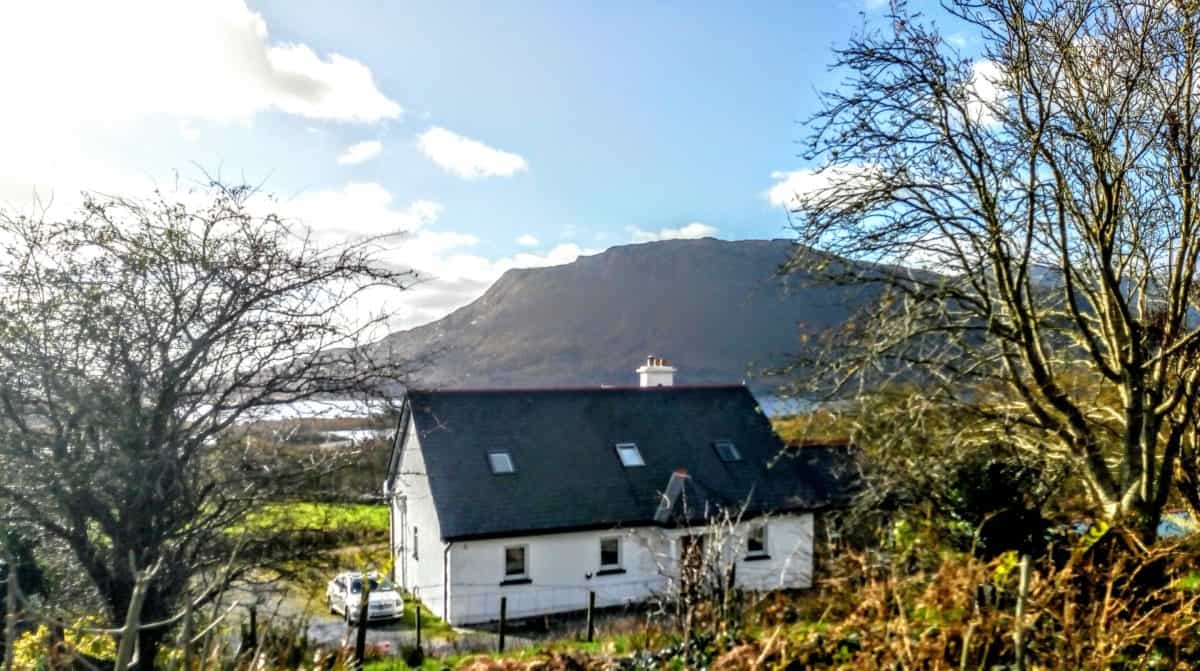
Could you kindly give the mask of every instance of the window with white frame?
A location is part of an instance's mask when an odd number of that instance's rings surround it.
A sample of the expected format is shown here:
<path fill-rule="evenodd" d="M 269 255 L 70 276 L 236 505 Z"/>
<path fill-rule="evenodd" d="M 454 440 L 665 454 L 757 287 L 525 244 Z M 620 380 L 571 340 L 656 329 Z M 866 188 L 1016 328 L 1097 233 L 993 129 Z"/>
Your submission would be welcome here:
<path fill-rule="evenodd" d="M 619 537 L 606 537 L 600 539 L 600 570 L 609 570 L 621 568 L 621 545 Z"/>
<path fill-rule="evenodd" d="M 527 553 L 527 546 L 523 545 L 509 546 L 504 548 L 504 576 L 505 580 L 515 580 L 528 578 Z"/>
<path fill-rule="evenodd" d="M 624 467 L 638 467 L 646 465 L 636 443 L 628 442 L 625 443 L 617 443 L 615 447 L 621 462 Z"/>
<path fill-rule="evenodd" d="M 763 523 L 751 527 L 747 536 L 747 558 L 759 558 L 768 556 L 767 541 L 767 525 Z"/>

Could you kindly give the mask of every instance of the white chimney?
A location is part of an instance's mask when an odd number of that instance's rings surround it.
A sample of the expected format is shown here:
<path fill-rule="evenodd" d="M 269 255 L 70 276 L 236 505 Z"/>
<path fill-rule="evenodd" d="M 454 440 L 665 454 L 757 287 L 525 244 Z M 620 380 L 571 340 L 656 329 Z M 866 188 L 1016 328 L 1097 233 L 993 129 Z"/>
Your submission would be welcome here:
<path fill-rule="evenodd" d="M 663 358 L 650 355 L 643 366 L 639 367 L 636 371 L 639 375 L 641 387 L 673 386 L 674 373 L 677 369 L 667 364 Z"/>

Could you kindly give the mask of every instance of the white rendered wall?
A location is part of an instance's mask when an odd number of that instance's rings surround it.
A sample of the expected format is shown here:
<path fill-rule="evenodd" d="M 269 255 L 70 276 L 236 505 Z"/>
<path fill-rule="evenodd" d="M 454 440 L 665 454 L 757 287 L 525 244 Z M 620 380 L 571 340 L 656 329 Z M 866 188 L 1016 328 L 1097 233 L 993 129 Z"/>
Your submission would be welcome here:
<path fill-rule="evenodd" d="M 736 565 L 735 582 L 738 587 L 749 590 L 762 591 L 789 588 L 811 588 L 813 578 L 814 518 L 810 512 L 805 514 L 776 516 L 765 520 L 767 527 L 766 548 L 769 559 L 761 560 L 747 560 L 743 550 Z M 757 522 L 752 520 L 742 524 L 739 529 L 744 531 Z"/>
<path fill-rule="evenodd" d="M 507 597 L 507 614 L 511 619 L 551 613 L 586 609 L 589 591 L 596 590 L 598 608 L 643 601 L 665 583 L 656 560 L 666 547 L 661 544 L 661 532 L 651 529 L 593 531 L 477 541 L 455 542 L 451 547 L 450 622 L 456 625 L 492 621 L 499 618 L 500 597 Z M 514 545 L 525 545 L 529 584 L 504 585 L 504 548 Z M 621 567 L 625 573 L 600 575 L 600 538 L 619 537 L 621 541 Z"/>
<path fill-rule="evenodd" d="M 589 591 L 596 591 L 597 608 L 638 602 L 675 588 L 680 537 L 688 531 L 651 528 L 591 531 L 453 543 L 450 549 L 449 621 L 456 626 L 498 620 L 501 597 L 507 597 L 507 616 L 513 619 L 585 609 Z M 813 558 L 813 515 L 804 513 L 743 522 L 733 529 L 727 552 L 736 562 L 736 581 L 739 587 L 755 590 L 811 587 Z M 525 545 L 529 583 L 504 585 L 504 548 L 513 545 Z M 600 538 L 621 537 L 621 567 L 625 573 L 599 576 Z M 754 524 L 767 524 L 767 560 L 744 561 L 744 535 Z M 422 588 L 422 598 L 432 609 L 434 605 Z"/>
<path fill-rule="evenodd" d="M 432 498 L 415 422 L 409 422 L 409 431 L 400 460 L 399 471 L 395 481 L 395 494 L 392 507 L 393 531 L 392 550 L 395 554 L 395 576 L 401 587 L 418 596 L 438 616 L 443 614 L 444 548 L 440 526 Z M 414 527 L 417 531 L 414 543 Z"/>

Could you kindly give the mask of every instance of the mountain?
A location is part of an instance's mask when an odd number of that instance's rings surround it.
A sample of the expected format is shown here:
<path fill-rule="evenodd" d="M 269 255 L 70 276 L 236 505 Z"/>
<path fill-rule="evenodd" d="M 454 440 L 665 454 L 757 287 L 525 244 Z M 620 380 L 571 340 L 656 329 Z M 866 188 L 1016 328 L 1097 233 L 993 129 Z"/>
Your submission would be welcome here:
<path fill-rule="evenodd" d="M 756 373 L 783 360 L 800 346 L 801 333 L 814 334 L 842 323 L 869 299 L 868 290 L 858 287 L 814 286 L 803 272 L 780 278 L 774 272 L 792 255 L 795 243 L 785 240 L 724 241 L 710 239 L 674 240 L 621 246 L 560 266 L 508 271 L 476 301 L 435 322 L 387 336 L 375 346 L 395 357 L 413 358 L 435 353 L 433 364 L 425 368 L 414 384 L 426 387 L 502 387 L 636 385 L 634 370 L 650 353 L 664 358 L 677 367 L 676 384 L 730 383 L 744 380 L 761 389 L 770 384 Z"/>

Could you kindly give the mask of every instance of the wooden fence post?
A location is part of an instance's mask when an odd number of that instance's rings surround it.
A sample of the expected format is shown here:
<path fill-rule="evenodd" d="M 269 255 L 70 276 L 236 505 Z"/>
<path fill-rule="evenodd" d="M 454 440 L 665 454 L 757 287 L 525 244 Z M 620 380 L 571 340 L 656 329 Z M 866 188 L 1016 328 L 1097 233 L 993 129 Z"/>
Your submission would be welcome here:
<path fill-rule="evenodd" d="M 12 671 L 15 661 L 15 652 L 14 647 L 16 638 L 17 618 L 17 568 L 11 560 L 5 563 L 6 605 L 6 616 L 4 660 L 4 671 Z"/>
<path fill-rule="evenodd" d="M 249 606 L 249 627 L 247 640 L 244 644 L 244 648 L 251 651 L 255 650 L 258 646 L 257 615 L 257 605 L 253 604 Z"/>
<path fill-rule="evenodd" d="M 592 642 L 594 638 L 594 613 L 596 597 L 596 593 L 593 591 L 589 591 L 587 611 L 586 619 L 587 625 L 587 641 Z"/>
<path fill-rule="evenodd" d="M 1029 554 L 1022 554 L 1020 561 L 1020 567 L 1017 600 L 1015 611 L 1015 629 L 1014 633 L 1015 655 L 1015 665 L 1016 671 L 1025 671 L 1025 642 L 1024 619 L 1026 602 L 1029 590 L 1031 557 Z"/>
<path fill-rule="evenodd" d="M 498 633 L 498 652 L 503 652 L 505 647 L 507 599 L 506 597 L 501 597 L 500 606 L 500 615 Z"/>
<path fill-rule="evenodd" d="M 420 651 L 422 647 L 421 633 L 422 625 L 421 605 L 419 601 L 415 604 L 415 625 L 416 647 Z"/>
<path fill-rule="evenodd" d="M 355 652 L 356 668 L 361 670 L 365 662 L 366 644 L 366 630 L 369 613 L 370 579 L 365 574 L 362 579 L 363 588 L 359 607 L 358 622 L 358 628 L 356 633 Z"/>

